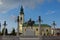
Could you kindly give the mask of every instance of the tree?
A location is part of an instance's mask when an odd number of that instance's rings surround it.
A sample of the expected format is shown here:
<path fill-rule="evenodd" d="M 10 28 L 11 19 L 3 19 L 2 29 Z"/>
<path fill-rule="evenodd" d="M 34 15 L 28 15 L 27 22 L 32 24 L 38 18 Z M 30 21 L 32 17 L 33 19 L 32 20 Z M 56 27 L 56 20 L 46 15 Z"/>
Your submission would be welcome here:
<path fill-rule="evenodd" d="M 2 36 L 4 33 L 4 27 L 2 30 Z"/>
<path fill-rule="evenodd" d="M 14 27 L 11 33 L 11 35 L 16 35 L 15 31 Z"/>
<path fill-rule="evenodd" d="M 0 24 L 0 36 L 1 34 L 1 22 Z"/>
<path fill-rule="evenodd" d="M 9 34 L 8 33 L 7 27 L 5 30 L 5 35 Z"/>
<path fill-rule="evenodd" d="M 8 33 L 7 27 L 5 30 L 5 35 L 9 34 Z M 4 33 L 4 27 L 2 30 L 2 36 Z"/>

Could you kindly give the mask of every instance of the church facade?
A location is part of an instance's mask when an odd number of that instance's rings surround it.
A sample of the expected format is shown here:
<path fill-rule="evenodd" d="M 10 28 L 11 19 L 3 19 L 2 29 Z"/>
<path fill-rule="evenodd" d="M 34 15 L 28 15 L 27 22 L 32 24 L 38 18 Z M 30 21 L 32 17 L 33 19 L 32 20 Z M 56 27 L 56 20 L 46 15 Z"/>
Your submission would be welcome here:
<path fill-rule="evenodd" d="M 33 35 L 33 36 L 39 36 L 39 31 L 40 29 L 39 29 L 39 24 L 34 24 L 32 28 L 30 26 L 27 27 L 26 24 L 24 24 L 24 10 L 23 10 L 23 7 L 21 6 L 20 14 L 19 14 L 19 33 L 21 33 L 21 35 L 24 35 L 24 36 L 32 36 Z M 47 24 L 41 24 L 41 35 L 43 36 L 43 35 L 50 35 L 51 34 L 51 26 Z M 24 26 L 23 26 L 24 25 Z"/>

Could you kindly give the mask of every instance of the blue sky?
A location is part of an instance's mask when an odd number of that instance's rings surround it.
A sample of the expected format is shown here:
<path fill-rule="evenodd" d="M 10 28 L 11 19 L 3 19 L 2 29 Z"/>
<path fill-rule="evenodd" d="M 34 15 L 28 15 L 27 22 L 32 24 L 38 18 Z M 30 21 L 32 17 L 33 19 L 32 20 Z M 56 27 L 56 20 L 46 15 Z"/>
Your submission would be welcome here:
<path fill-rule="evenodd" d="M 36 21 L 38 18 L 38 16 L 41 16 L 41 19 L 44 21 L 41 23 L 46 24 L 48 24 L 52 26 L 52 22 L 55 21 L 56 23 L 56 28 L 60 28 L 60 0 L 0 0 L 0 21 L 2 25 L 1 29 L 2 28 L 4 27 L 3 25 L 4 21 L 7 21 L 7 25 L 6 28 L 8 28 L 8 30 L 10 33 L 12 29 L 15 28 L 16 29 L 17 28 L 17 24 L 16 19 L 19 14 L 20 10 L 20 6 L 23 5 L 24 11 L 24 18 L 26 22 L 27 20 L 28 22 L 29 18 L 33 18 L 31 19 Z"/>

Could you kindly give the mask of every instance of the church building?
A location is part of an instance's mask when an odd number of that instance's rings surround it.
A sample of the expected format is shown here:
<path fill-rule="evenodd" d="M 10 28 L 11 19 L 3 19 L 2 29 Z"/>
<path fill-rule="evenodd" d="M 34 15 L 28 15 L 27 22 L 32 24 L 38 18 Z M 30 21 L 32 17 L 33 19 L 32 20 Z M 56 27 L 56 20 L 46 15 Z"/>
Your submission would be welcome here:
<path fill-rule="evenodd" d="M 21 6 L 19 17 L 19 33 L 21 33 L 21 35 L 28 36 L 39 36 L 39 32 L 40 28 L 39 30 L 39 24 L 34 24 L 32 27 L 32 29 L 29 25 L 28 27 L 26 23 L 24 23 L 24 13 L 23 6 Z M 41 24 L 41 33 L 42 37 L 43 35 L 47 35 L 46 36 L 51 34 L 51 26 L 47 24 Z"/>

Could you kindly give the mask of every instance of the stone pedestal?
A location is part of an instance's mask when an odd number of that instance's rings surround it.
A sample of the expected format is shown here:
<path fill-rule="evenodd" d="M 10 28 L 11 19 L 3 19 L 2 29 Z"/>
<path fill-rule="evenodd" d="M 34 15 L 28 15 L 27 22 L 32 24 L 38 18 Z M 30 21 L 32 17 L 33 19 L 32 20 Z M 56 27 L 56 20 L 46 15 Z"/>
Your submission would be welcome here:
<path fill-rule="evenodd" d="M 34 36 L 35 35 L 34 30 L 29 27 L 25 29 L 27 30 L 24 32 L 24 36 Z"/>

